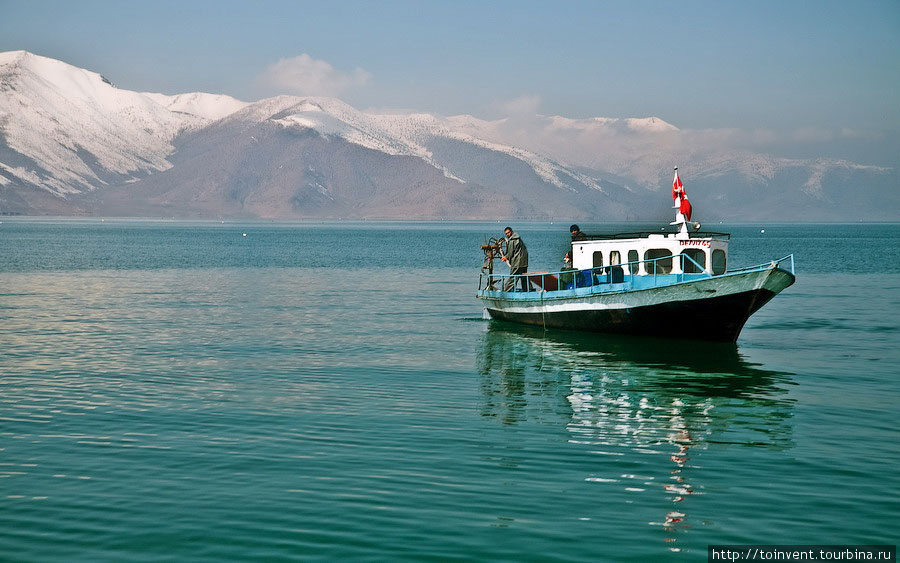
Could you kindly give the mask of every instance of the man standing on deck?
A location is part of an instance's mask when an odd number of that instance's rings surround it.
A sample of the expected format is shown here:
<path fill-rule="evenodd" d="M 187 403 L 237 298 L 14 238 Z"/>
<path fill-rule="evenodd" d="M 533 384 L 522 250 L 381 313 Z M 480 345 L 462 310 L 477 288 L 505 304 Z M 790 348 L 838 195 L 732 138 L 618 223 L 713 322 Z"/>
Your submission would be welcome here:
<path fill-rule="evenodd" d="M 528 266 L 528 251 L 518 234 L 513 231 L 510 227 L 506 227 L 504 233 L 507 241 L 506 246 L 506 255 L 500 258 L 508 263 L 511 275 L 520 275 L 526 273 Z M 522 291 L 530 291 L 530 283 L 527 277 L 520 277 Z M 515 286 L 515 278 L 508 278 L 504 288 L 505 291 L 512 291 Z"/>

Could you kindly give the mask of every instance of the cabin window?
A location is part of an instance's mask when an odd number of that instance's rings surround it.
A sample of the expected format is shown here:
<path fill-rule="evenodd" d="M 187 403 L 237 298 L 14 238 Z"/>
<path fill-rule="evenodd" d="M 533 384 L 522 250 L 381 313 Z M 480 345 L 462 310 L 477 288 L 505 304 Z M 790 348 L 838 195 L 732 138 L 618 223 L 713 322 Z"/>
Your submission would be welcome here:
<path fill-rule="evenodd" d="M 686 258 L 683 259 L 683 272 L 689 274 L 704 272 L 706 267 L 706 253 L 701 249 L 693 248 L 695 249 L 686 249 L 681 252 Z"/>
<path fill-rule="evenodd" d="M 629 269 L 631 274 L 637 274 L 639 267 L 637 263 L 639 260 L 639 254 L 637 250 L 629 250 L 627 255 L 629 264 L 630 262 Z"/>
<path fill-rule="evenodd" d="M 621 256 L 619 251 L 611 251 L 609 259 L 610 266 L 609 270 L 610 280 L 611 283 L 624 283 L 624 269 L 621 265 Z"/>
<path fill-rule="evenodd" d="M 603 256 L 602 251 L 595 251 L 593 254 L 593 267 L 595 268 L 603 266 Z"/>
<path fill-rule="evenodd" d="M 645 252 L 644 259 L 646 261 L 654 260 L 651 262 L 646 262 L 645 267 L 648 274 L 667 274 L 671 272 L 672 268 L 672 253 L 667 249 L 650 249 Z"/>
<path fill-rule="evenodd" d="M 720 249 L 715 249 L 712 254 L 712 270 L 714 275 L 724 274 L 726 270 L 726 255 L 725 251 Z"/>

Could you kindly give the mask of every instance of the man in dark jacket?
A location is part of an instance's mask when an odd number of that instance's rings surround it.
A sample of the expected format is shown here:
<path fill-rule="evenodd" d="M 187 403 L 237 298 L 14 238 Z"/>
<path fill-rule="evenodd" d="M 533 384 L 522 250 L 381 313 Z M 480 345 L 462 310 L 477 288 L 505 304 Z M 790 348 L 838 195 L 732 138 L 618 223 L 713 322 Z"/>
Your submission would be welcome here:
<path fill-rule="evenodd" d="M 519 275 L 527 272 L 528 266 L 528 251 L 518 234 L 513 231 L 509 226 L 504 231 L 506 239 L 506 255 L 502 257 L 502 260 L 507 262 L 510 268 L 510 275 Z M 527 277 L 520 277 L 522 291 L 530 291 L 530 284 Z M 506 283 L 504 289 L 506 291 L 513 291 L 515 284 L 515 278 L 509 278 Z"/>
<path fill-rule="evenodd" d="M 575 242 L 587 240 L 587 236 L 582 232 L 577 224 L 570 225 L 570 232 L 572 237 L 572 241 Z"/>

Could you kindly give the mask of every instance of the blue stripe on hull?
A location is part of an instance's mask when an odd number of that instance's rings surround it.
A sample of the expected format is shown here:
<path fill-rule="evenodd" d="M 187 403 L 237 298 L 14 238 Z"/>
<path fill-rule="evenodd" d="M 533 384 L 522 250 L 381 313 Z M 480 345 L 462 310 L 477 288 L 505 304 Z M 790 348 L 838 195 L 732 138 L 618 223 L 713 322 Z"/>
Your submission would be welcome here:
<path fill-rule="evenodd" d="M 747 319 L 777 294 L 769 290 L 760 289 L 719 297 L 711 297 L 698 300 L 665 303 L 627 309 L 564 311 L 549 313 L 514 313 L 488 308 L 491 318 L 533 325 L 572 330 L 635 335 L 682 338 L 727 342 L 736 341 Z"/>

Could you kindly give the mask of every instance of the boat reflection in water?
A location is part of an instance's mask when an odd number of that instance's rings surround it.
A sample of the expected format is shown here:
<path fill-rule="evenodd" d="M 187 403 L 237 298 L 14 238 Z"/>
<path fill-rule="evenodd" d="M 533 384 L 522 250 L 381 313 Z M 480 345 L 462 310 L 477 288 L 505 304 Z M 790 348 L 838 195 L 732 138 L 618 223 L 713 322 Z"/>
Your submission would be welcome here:
<path fill-rule="evenodd" d="M 662 518 L 649 524 L 663 527 L 670 550 L 678 551 L 677 530 L 692 527 L 687 515 L 690 496 L 704 494 L 704 482 L 728 472 L 730 467 L 715 468 L 714 464 L 696 462 L 711 447 L 785 448 L 791 446 L 791 402 L 784 387 L 791 384 L 792 374 L 767 370 L 744 359 L 735 344 L 646 339 L 551 331 L 514 324 L 492 322 L 486 331 L 478 358 L 484 401 L 482 413 L 510 426 L 521 423 L 564 424 L 568 443 L 598 457 L 583 479 L 608 487 L 601 495 L 607 508 L 615 501 L 611 490 L 623 495 L 622 502 L 631 503 L 634 494 L 658 491 L 669 508 Z"/>

